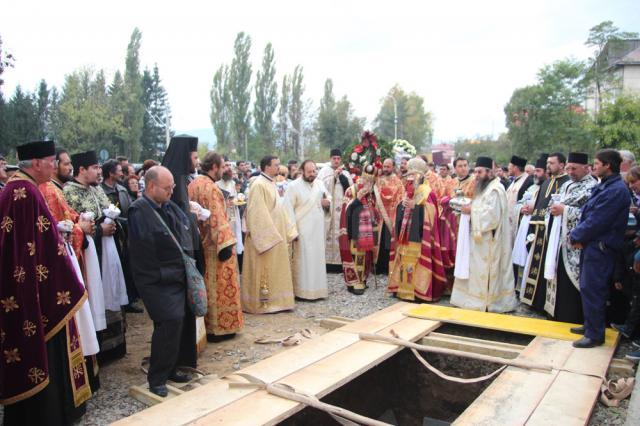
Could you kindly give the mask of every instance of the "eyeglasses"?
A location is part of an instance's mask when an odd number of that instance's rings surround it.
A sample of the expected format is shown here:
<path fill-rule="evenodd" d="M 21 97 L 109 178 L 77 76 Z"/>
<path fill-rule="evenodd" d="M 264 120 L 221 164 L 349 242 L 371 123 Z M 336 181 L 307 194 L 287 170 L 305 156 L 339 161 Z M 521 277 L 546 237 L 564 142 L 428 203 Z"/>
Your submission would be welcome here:
<path fill-rule="evenodd" d="M 176 186 L 176 184 L 173 184 L 169 187 L 159 187 L 162 189 L 167 192 L 172 192 L 173 190 Z"/>

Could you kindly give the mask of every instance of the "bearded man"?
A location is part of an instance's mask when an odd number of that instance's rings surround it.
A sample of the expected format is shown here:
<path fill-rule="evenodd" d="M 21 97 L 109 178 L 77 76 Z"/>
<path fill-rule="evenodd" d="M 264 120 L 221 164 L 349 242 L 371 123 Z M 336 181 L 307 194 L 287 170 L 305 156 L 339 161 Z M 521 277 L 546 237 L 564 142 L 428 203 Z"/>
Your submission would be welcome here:
<path fill-rule="evenodd" d="M 514 280 L 511 263 L 511 238 L 509 232 L 509 215 L 505 190 L 500 181 L 493 173 L 493 159 L 486 157 L 478 157 L 474 171 L 476 182 L 475 195 L 471 204 L 461 208 L 462 213 L 470 216 L 469 232 L 457 237 L 468 239 L 468 253 L 458 253 L 458 261 L 468 262 L 465 266 L 459 265 L 461 269 L 466 267 L 466 274 L 456 276 L 451 297 L 451 304 L 466 309 L 494 312 L 508 312 L 514 310 L 517 305 L 514 288 Z"/>
<path fill-rule="evenodd" d="M 380 213 L 382 220 L 380 227 L 378 240 L 380 243 L 376 269 L 377 273 L 387 274 L 389 270 L 390 251 L 392 244 L 392 239 L 395 234 L 396 212 L 397 208 L 404 196 L 404 186 L 394 170 L 393 160 L 388 158 L 383 161 L 381 175 L 376 178 L 376 182 L 374 186 L 374 191 L 377 209 Z"/>
<path fill-rule="evenodd" d="M 103 210 L 108 208 L 110 203 L 106 195 L 98 183 L 101 171 L 95 151 L 89 151 L 82 153 L 78 153 L 71 156 L 74 172 L 74 179 L 65 185 L 63 191 L 66 201 L 78 213 L 92 213 L 96 224 L 93 237 L 95 241 L 98 255 L 102 262 L 101 267 L 103 290 L 103 305 L 106 315 L 107 329 L 99 332 L 100 350 L 99 361 L 121 358 L 126 354 L 126 347 L 124 317 L 121 307 L 128 304 L 126 285 L 121 264 L 116 252 L 114 256 L 112 250 L 105 250 L 109 245 L 109 238 L 113 239 L 117 231 L 116 223 L 107 221 Z M 104 262 L 108 257 L 110 266 Z"/>
<path fill-rule="evenodd" d="M 236 184 L 233 178 L 233 172 L 231 163 L 225 161 L 223 168 L 221 177 L 222 178 L 216 181 L 217 186 L 227 194 L 227 217 L 236 239 L 235 251 L 238 258 L 238 263 L 241 264 L 242 260 L 242 255 L 244 251 L 244 247 L 242 239 L 242 228 L 241 217 L 239 207 L 236 203 L 238 194 L 236 188 Z"/>
<path fill-rule="evenodd" d="M 342 153 L 339 149 L 335 148 L 330 151 L 330 163 L 322 168 L 318 173 L 318 177 L 323 183 L 328 192 L 331 200 L 331 204 L 328 211 L 325 215 L 325 260 L 329 270 L 337 269 L 341 263 L 340 249 L 339 245 L 340 219 L 344 202 L 344 195 L 347 190 L 354 183 L 349 174 L 342 166 Z"/>
<path fill-rule="evenodd" d="M 514 208 L 516 214 L 518 218 L 518 227 L 515 238 L 512 254 L 512 259 L 514 267 L 514 277 L 516 281 L 516 291 L 521 292 L 524 288 L 524 284 L 527 273 L 525 270 L 521 277 L 522 270 L 528 263 L 529 251 L 527 247 L 527 239 L 531 215 L 540 186 L 547 180 L 546 165 L 546 155 L 536 160 L 533 176 L 533 183 L 525 192 Z"/>
<path fill-rule="evenodd" d="M 188 192 L 190 200 L 196 202 L 211 213 L 207 220 L 198 222 L 204 254 L 205 268 L 204 278 L 207 291 L 208 310 L 205 319 L 208 341 L 215 342 L 231 338 L 242 329 L 244 323 L 240 298 L 240 287 L 237 273 L 238 269 L 236 254 L 234 248 L 236 241 L 236 237 L 227 216 L 227 207 L 222 191 L 216 183 L 221 179 L 225 163 L 220 155 L 210 150 L 205 156 L 201 164 L 203 174 L 195 178 L 188 186 Z"/>
<path fill-rule="evenodd" d="M 569 176 L 565 172 L 566 156 L 557 152 L 551 154 L 547 159 L 547 170 L 550 177 L 541 186 L 533 210 L 528 234 L 534 234 L 534 240 L 531 247 L 532 252 L 527 268 L 524 290 L 520 295 L 521 300 L 528 305 L 539 311 L 543 311 L 546 298 L 547 283 L 544 274 L 546 254 L 549 240 L 549 232 L 553 224 L 554 219 L 553 215 L 546 220 L 547 211 L 552 199 L 563 184 L 569 180 Z"/>
<path fill-rule="evenodd" d="M 397 208 L 395 231 L 395 238 L 390 259 L 390 272 L 388 290 L 402 300 L 438 301 L 446 284 L 446 280 L 440 247 L 439 216 L 436 194 L 424 177 L 428 171 L 426 163 L 421 158 L 415 158 L 408 161 L 408 176 L 402 203 Z"/>
<path fill-rule="evenodd" d="M 581 297 L 579 292 L 580 276 L 580 263 L 581 249 L 574 247 L 568 243 L 568 236 L 577 225 L 582 215 L 582 211 L 598 182 L 590 174 L 587 166 L 588 162 L 588 155 L 583 153 L 569 153 L 566 170 L 571 180 L 562 185 L 559 191 L 559 200 L 550 205 L 548 214 L 554 216 L 554 226 L 558 229 L 551 228 L 551 239 L 545 263 L 545 277 L 547 281 L 547 289 L 545 311 L 557 321 L 581 324 L 583 320 Z"/>
<path fill-rule="evenodd" d="M 285 202 L 292 220 L 296 225 L 299 236 L 292 244 L 293 259 L 292 264 L 292 273 L 294 292 L 296 297 L 308 300 L 324 298 L 328 297 L 327 279 L 324 258 L 324 213 L 323 208 L 330 206 L 331 200 L 322 181 L 317 179 L 317 168 L 313 160 L 305 160 L 301 166 L 302 176 L 296 179 L 290 183 L 285 197 Z"/>

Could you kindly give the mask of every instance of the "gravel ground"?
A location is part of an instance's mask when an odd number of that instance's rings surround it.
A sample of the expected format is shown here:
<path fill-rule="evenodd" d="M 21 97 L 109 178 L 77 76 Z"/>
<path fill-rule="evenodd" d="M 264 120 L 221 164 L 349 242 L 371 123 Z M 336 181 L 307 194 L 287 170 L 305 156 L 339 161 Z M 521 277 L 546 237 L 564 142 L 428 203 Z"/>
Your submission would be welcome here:
<path fill-rule="evenodd" d="M 377 277 L 377 287 L 374 281 L 369 282 L 370 287 L 363 296 L 354 296 L 345 290 L 341 274 L 328 274 L 329 298 L 318 301 L 297 301 L 295 311 L 265 315 L 245 315 L 245 329 L 235 339 L 215 344 L 209 344 L 200 355 L 198 369 L 222 376 L 268 357 L 287 348 L 279 344 L 259 345 L 254 343 L 255 339 L 266 336 L 277 338 L 282 338 L 306 328 L 319 335 L 328 331 L 320 327 L 320 320 L 333 315 L 357 319 L 369 315 L 398 301 L 385 293 L 387 279 L 384 275 Z M 145 409 L 144 405 L 128 395 L 129 386 L 145 384 L 145 375 L 140 369 L 141 358 L 148 356 L 152 324 L 146 314 L 128 316 L 127 354 L 123 359 L 101 366 L 100 374 L 101 388 L 87 404 L 87 413 L 77 425 L 104 425 Z M 589 424 L 594 425 L 624 425 L 628 400 L 624 400 L 619 408 L 608 408 L 598 403 Z M 542 318 L 522 304 L 513 315 Z M 616 353 L 616 357 L 623 357 L 632 345 L 623 342 Z M 450 306 L 448 297 L 443 297 L 439 305 Z M 0 406 L 0 425 L 2 422 L 2 410 Z"/>

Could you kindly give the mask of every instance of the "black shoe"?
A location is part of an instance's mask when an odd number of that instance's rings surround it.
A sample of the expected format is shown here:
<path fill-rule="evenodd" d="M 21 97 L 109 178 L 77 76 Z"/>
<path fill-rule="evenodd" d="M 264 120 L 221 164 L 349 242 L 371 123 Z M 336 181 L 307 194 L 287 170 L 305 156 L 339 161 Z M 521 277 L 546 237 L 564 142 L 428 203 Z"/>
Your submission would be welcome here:
<path fill-rule="evenodd" d="M 570 329 L 570 332 L 574 334 L 583 335 L 584 335 L 585 331 L 585 330 L 584 326 L 580 326 L 578 327 L 574 327 Z"/>
<path fill-rule="evenodd" d="M 356 288 L 354 287 L 352 291 L 353 294 L 356 295 L 363 295 L 365 291 L 365 288 Z"/>
<path fill-rule="evenodd" d="M 175 373 L 169 377 L 169 380 L 174 382 L 177 383 L 186 383 L 192 380 L 192 376 L 188 374 L 177 372 Z"/>
<path fill-rule="evenodd" d="M 233 334 L 219 335 L 211 334 L 207 334 L 207 342 L 213 343 L 217 343 L 234 338 L 236 335 L 236 333 L 231 333 Z"/>
<path fill-rule="evenodd" d="M 353 286 L 347 286 L 347 291 L 351 293 L 354 293 Z"/>
<path fill-rule="evenodd" d="M 591 339 L 587 337 L 584 337 L 579 340 L 573 342 L 573 347 L 580 348 L 591 348 L 602 345 L 605 342 L 602 340 L 599 341 Z"/>
<path fill-rule="evenodd" d="M 158 386 L 149 386 L 149 391 L 152 393 L 164 398 L 168 395 L 168 390 L 166 386 L 167 385 L 160 385 Z"/>
<path fill-rule="evenodd" d="M 131 303 L 128 303 L 130 304 L 124 306 L 124 311 L 128 313 L 143 313 L 144 311 L 142 308 L 138 307 Z"/>

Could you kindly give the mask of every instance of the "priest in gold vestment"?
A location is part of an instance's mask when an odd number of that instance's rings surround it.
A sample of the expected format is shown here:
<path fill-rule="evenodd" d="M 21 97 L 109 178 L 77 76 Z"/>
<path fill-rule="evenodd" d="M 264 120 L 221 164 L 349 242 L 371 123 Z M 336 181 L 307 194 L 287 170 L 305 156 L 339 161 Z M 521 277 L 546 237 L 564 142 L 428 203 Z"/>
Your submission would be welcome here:
<path fill-rule="evenodd" d="M 465 233 L 459 232 L 458 239 L 468 238 L 468 252 L 456 252 L 456 276 L 450 301 L 452 305 L 467 309 L 494 312 L 508 312 L 514 310 L 518 303 L 515 296 L 514 279 L 511 263 L 511 238 L 506 193 L 499 179 L 492 174 L 493 160 L 486 157 L 478 157 L 475 170 L 476 184 L 475 196 L 470 206 L 462 206 L 462 213 L 471 215 L 469 231 Z"/>
<path fill-rule="evenodd" d="M 188 189 L 189 199 L 210 211 L 210 216 L 204 221 L 198 219 L 198 224 L 204 251 L 205 269 L 205 283 L 207 291 L 208 307 L 207 313 L 204 318 L 207 332 L 207 341 L 216 342 L 229 338 L 242 329 L 244 323 L 240 299 L 237 258 L 235 250 L 236 238 L 227 216 L 227 206 L 222 192 L 216 183 L 221 177 L 224 165 L 222 157 L 211 150 L 205 156 L 201 163 L 201 167 L 204 174 L 199 176 L 189 184 Z"/>
<path fill-rule="evenodd" d="M 242 293 L 242 305 L 244 311 L 255 314 L 276 312 L 295 308 L 289 251 L 289 245 L 298 235 L 295 226 L 290 221 L 276 189 L 274 180 L 279 168 L 279 158 L 272 156 L 266 156 L 260 162 L 261 174 L 250 184 L 246 215 L 247 234 L 245 241 L 245 252 L 243 260 Z"/>

